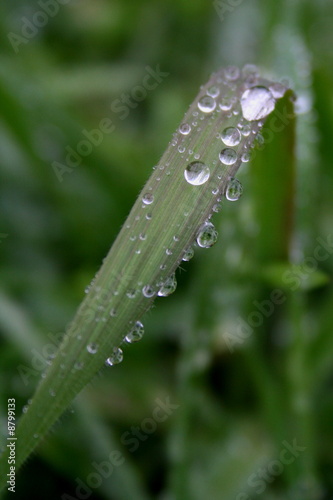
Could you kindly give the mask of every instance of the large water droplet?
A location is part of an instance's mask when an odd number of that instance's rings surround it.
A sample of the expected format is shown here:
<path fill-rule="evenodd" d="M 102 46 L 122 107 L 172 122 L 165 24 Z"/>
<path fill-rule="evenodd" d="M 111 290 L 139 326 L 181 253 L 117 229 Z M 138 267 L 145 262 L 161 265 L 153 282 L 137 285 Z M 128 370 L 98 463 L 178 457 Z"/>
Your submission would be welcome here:
<path fill-rule="evenodd" d="M 95 354 L 98 350 L 98 345 L 95 343 L 91 343 L 87 345 L 87 351 L 91 354 Z"/>
<path fill-rule="evenodd" d="M 125 338 L 126 342 L 131 343 L 139 341 L 143 336 L 144 334 L 144 328 L 143 324 L 139 321 L 137 321 L 131 331 L 127 334 Z"/>
<path fill-rule="evenodd" d="M 206 95 L 205 94 L 198 102 L 198 107 L 202 112 L 207 113 L 213 112 L 216 106 L 216 102 L 213 97 Z"/>
<path fill-rule="evenodd" d="M 237 160 L 237 156 L 236 151 L 230 148 L 225 148 L 220 152 L 219 157 L 220 161 L 226 165 L 230 165 L 234 164 Z"/>
<path fill-rule="evenodd" d="M 225 129 L 224 129 L 222 133 L 221 138 L 225 145 L 230 146 L 235 146 L 239 144 L 241 139 L 241 135 L 238 129 L 238 128 L 233 127 L 229 127 Z"/>
<path fill-rule="evenodd" d="M 242 195 L 243 189 L 242 185 L 237 178 L 230 178 L 226 188 L 226 192 L 225 194 L 226 198 L 230 201 L 237 201 L 240 197 Z"/>
<path fill-rule="evenodd" d="M 142 198 L 143 203 L 147 205 L 149 205 L 149 204 L 153 203 L 154 199 L 154 198 L 153 194 L 149 193 L 145 193 Z"/>
<path fill-rule="evenodd" d="M 175 290 L 177 286 L 177 282 L 175 277 L 175 273 L 173 273 L 163 284 L 161 288 L 159 289 L 158 294 L 159 296 L 164 297 L 168 296 L 175 291 Z"/>
<path fill-rule="evenodd" d="M 259 120 L 264 118 L 275 109 L 275 100 L 272 94 L 266 87 L 261 86 L 257 86 L 246 90 L 243 94 L 241 98 L 241 102 L 242 112 L 245 119 L 250 121 Z"/>
<path fill-rule="evenodd" d="M 111 356 L 106 360 L 105 364 L 108 366 L 113 366 L 113 365 L 121 363 L 123 359 L 123 352 L 121 348 L 114 347 Z"/>
<path fill-rule="evenodd" d="M 205 183 L 209 179 L 210 175 L 210 171 L 209 167 L 202 162 L 198 161 L 194 161 L 189 164 L 184 171 L 184 175 L 187 182 L 193 185 L 201 185 Z"/>
<path fill-rule="evenodd" d="M 212 246 L 216 243 L 218 235 L 218 234 L 213 224 L 209 222 L 205 222 L 199 229 L 196 240 L 198 245 L 203 248 L 208 248 Z"/>

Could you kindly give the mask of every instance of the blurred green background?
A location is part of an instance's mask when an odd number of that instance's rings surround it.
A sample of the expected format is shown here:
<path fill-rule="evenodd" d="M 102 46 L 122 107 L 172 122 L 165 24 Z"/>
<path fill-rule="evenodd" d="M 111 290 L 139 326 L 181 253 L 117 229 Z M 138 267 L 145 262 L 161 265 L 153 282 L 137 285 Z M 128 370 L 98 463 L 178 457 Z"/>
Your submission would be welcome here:
<path fill-rule="evenodd" d="M 214 2 L 199 0 L 157 1 L 59 0 L 15 0 L 0 3 L 0 177 L 0 230 L 1 428 L 6 436 L 7 399 L 15 397 L 18 416 L 32 393 L 59 339 L 142 187 L 200 87 L 212 71 L 226 65 L 257 64 L 266 75 L 289 82 L 297 95 L 296 147 L 291 132 L 260 148 L 253 163 L 244 165 L 239 176 L 245 191 L 238 203 L 226 203 L 213 220 L 220 233 L 218 243 L 210 250 L 197 249 L 194 258 L 177 272 L 178 288 L 170 298 L 158 300 L 144 319 L 146 335 L 138 345 L 125 347 L 123 364 L 104 371 L 86 389 L 18 475 L 16 498 L 53 499 L 165 500 L 210 499 L 330 500 L 333 496 L 333 379 L 332 236 L 333 140 L 333 4 L 328 0 L 311 1 L 233 0 Z M 66 164 L 68 147 L 75 151 L 87 132 L 97 128 L 103 118 L 111 119 L 115 128 L 75 166 Z M 141 98 L 135 87 L 143 84 L 148 67 L 169 74 Z M 155 399 L 177 405 L 161 423 L 151 419 L 158 404 Z M 121 457 L 113 470 L 104 464 L 104 475 L 90 476 L 116 449 Z M 125 118 L 115 103 L 125 93 L 132 97 Z M 283 304 L 272 302 L 276 288 L 282 291 Z"/>

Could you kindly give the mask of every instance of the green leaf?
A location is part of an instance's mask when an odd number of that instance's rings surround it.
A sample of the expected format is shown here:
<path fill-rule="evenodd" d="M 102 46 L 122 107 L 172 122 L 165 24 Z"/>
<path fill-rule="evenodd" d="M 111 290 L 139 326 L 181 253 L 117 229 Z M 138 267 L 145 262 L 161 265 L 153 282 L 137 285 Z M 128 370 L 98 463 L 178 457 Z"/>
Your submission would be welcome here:
<path fill-rule="evenodd" d="M 200 90 L 150 178 L 140 194 L 101 268 L 90 285 L 89 290 L 67 332 L 56 357 L 38 387 L 27 412 L 22 417 L 17 428 L 16 467 L 20 466 L 32 452 L 73 399 L 104 365 L 108 357 L 110 364 L 121 361 L 122 355 L 119 347 L 125 337 L 135 326 L 141 317 L 151 306 L 157 295 L 167 295 L 174 286 L 170 286 L 170 279 L 188 249 L 197 239 L 200 246 L 209 247 L 216 241 L 217 233 L 209 220 L 216 206 L 225 194 L 229 183 L 250 151 L 254 140 L 268 115 L 274 110 L 276 101 L 272 93 L 278 98 L 283 97 L 286 88 L 279 86 L 279 96 L 276 95 L 276 86 L 257 75 L 253 67 L 245 67 L 242 72 L 232 66 L 214 74 Z M 7 460 L 5 453 L 1 461 Z"/>

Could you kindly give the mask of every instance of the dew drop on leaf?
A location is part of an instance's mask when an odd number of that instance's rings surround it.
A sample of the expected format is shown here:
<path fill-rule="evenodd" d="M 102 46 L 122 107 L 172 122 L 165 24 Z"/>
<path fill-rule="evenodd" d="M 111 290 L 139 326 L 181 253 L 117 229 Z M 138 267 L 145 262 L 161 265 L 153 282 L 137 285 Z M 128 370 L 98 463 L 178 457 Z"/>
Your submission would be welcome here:
<path fill-rule="evenodd" d="M 194 255 L 194 251 L 193 247 L 189 247 L 185 252 L 182 258 L 182 260 L 186 262 L 191 260 L 192 259 Z"/>
<path fill-rule="evenodd" d="M 262 86 L 256 86 L 245 90 L 241 98 L 241 106 L 243 115 L 246 120 L 251 121 L 259 120 L 264 118 L 275 109 L 275 100 L 271 92 L 266 87 Z"/>
<path fill-rule="evenodd" d="M 226 195 L 227 200 L 232 201 L 237 201 L 240 197 L 242 195 L 243 189 L 242 185 L 237 178 L 230 178 L 230 179 L 227 185 L 226 190 L 225 197 Z"/>
<path fill-rule="evenodd" d="M 179 128 L 179 132 L 184 135 L 188 135 L 189 134 L 191 130 L 191 126 L 189 124 L 185 123 L 183 123 Z"/>
<path fill-rule="evenodd" d="M 161 287 L 158 292 L 158 296 L 164 297 L 168 296 L 176 290 L 177 284 L 175 274 L 174 272 L 171 276 L 166 279 Z"/>
<path fill-rule="evenodd" d="M 216 101 L 211 96 L 205 95 L 198 101 L 198 106 L 199 110 L 205 113 L 208 113 L 213 112 L 216 106 Z"/>
<path fill-rule="evenodd" d="M 209 222 L 205 222 L 199 229 L 196 240 L 198 245 L 203 248 L 208 248 L 212 246 L 216 243 L 218 235 L 218 234 L 213 224 Z"/>
<path fill-rule="evenodd" d="M 239 144 L 241 139 L 241 135 L 237 127 L 228 127 L 223 130 L 221 137 L 222 140 L 226 146 L 235 146 Z"/>
<path fill-rule="evenodd" d="M 202 162 L 198 161 L 194 161 L 189 164 L 184 171 L 184 175 L 187 182 L 193 185 L 201 185 L 207 182 L 210 176 L 210 171 L 209 167 Z"/>
<path fill-rule="evenodd" d="M 87 345 L 87 351 L 91 354 L 95 354 L 98 350 L 98 345 L 94 343 L 91 343 Z"/>
<path fill-rule="evenodd" d="M 237 160 L 237 155 L 236 151 L 230 148 L 225 148 L 220 152 L 219 157 L 220 161 L 226 165 L 230 165 L 234 164 Z"/>
<path fill-rule="evenodd" d="M 145 193 L 142 198 L 143 203 L 147 205 L 149 205 L 149 204 L 153 203 L 154 199 L 154 198 L 153 194 L 149 193 Z"/>
<path fill-rule="evenodd" d="M 143 324 L 139 321 L 136 321 L 135 325 L 130 332 L 126 335 L 125 340 L 126 342 L 131 343 L 139 341 L 143 336 L 144 334 L 144 328 Z"/>
<path fill-rule="evenodd" d="M 151 285 L 147 285 L 142 288 L 142 293 L 144 297 L 149 298 L 153 297 L 156 293 L 154 289 Z"/>
<path fill-rule="evenodd" d="M 121 363 L 123 359 L 123 353 L 122 349 L 118 347 L 114 347 L 112 353 L 110 357 L 108 357 L 105 363 L 108 366 L 112 366 Z"/>

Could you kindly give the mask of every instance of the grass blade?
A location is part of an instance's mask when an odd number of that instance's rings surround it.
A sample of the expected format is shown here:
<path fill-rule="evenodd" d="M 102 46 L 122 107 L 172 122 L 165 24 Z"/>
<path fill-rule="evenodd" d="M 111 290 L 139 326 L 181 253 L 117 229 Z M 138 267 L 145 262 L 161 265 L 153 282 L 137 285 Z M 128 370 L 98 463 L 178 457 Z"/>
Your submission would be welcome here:
<path fill-rule="evenodd" d="M 122 229 L 89 288 L 88 292 L 67 332 L 57 355 L 38 387 L 31 404 L 19 423 L 17 430 L 16 467 L 20 466 L 35 448 L 73 399 L 104 365 L 106 358 L 111 357 L 111 362 L 120 361 L 119 345 L 141 317 L 151 306 L 157 295 L 167 295 L 174 288 L 170 278 L 180 263 L 186 251 L 201 233 L 200 246 L 209 247 L 217 240 L 213 225 L 207 225 L 216 205 L 225 194 L 230 178 L 234 177 L 242 162 L 248 154 L 255 138 L 266 118 L 274 110 L 276 99 L 282 97 L 287 89 L 279 87 L 279 96 L 274 84 L 258 76 L 252 67 L 245 67 L 242 72 L 232 66 L 215 74 L 202 88 L 187 112 L 182 123 L 138 198 Z M 231 127 L 237 130 L 225 131 Z"/>

